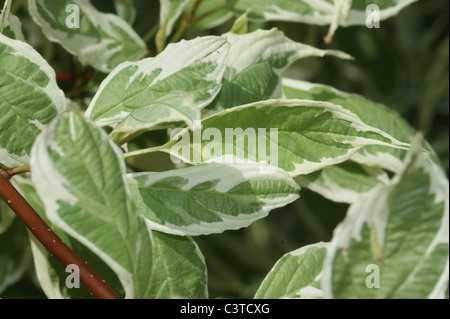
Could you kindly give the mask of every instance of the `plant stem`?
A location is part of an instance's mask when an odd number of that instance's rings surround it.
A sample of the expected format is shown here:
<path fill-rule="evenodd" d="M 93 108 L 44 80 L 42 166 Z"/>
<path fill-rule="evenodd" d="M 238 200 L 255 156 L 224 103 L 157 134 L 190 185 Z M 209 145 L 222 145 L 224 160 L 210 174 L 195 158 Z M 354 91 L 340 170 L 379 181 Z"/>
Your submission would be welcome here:
<path fill-rule="evenodd" d="M 121 299 L 118 295 L 77 255 L 59 238 L 34 210 L 9 181 L 10 175 L 7 171 L 0 169 L 0 196 L 24 223 L 31 232 L 49 251 L 53 255 L 65 266 L 73 264 L 78 266 L 79 271 L 80 280 L 94 296 L 100 299 Z"/>
<path fill-rule="evenodd" d="M 188 16 L 184 15 L 179 28 L 176 33 L 171 40 L 171 44 L 179 41 L 185 32 L 193 23 L 195 14 L 202 1 L 203 0 L 196 0 Z"/>
<path fill-rule="evenodd" d="M 26 165 L 28 166 L 17 167 L 10 170 L 3 170 L 4 174 L 7 174 L 7 178 L 9 179 L 14 176 L 18 174 L 25 173 L 30 171 L 30 165 Z"/>
<path fill-rule="evenodd" d="M 146 42 L 150 41 L 157 32 L 159 27 L 159 25 L 157 24 L 151 28 L 142 38 L 144 42 Z"/>

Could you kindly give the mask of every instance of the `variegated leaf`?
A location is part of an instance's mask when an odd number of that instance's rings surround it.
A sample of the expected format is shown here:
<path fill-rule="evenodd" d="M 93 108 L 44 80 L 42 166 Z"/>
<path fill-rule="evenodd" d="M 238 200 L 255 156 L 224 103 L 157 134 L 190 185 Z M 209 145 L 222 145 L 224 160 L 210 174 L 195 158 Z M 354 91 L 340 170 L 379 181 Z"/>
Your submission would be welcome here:
<path fill-rule="evenodd" d="M 154 58 L 148 58 L 138 62 L 130 62 L 121 64 L 104 80 L 86 112 L 86 116 L 101 126 L 109 125 L 114 127 L 111 137 L 117 141 L 128 139 L 141 132 L 147 130 L 170 126 L 178 122 L 184 122 L 192 125 L 193 121 L 200 118 L 200 110 L 211 102 L 218 93 L 221 87 L 221 81 L 225 68 L 225 61 L 229 46 L 224 37 L 208 36 L 170 45 L 161 54 Z"/>
<path fill-rule="evenodd" d="M 277 98 L 281 97 L 281 79 L 284 73 L 293 62 L 306 57 L 331 55 L 350 60 L 350 55 L 337 51 L 329 50 L 322 50 L 303 44 L 295 42 L 286 37 L 280 30 L 274 28 L 270 30 L 259 30 L 246 34 L 227 33 L 223 35 L 231 45 L 226 64 L 226 70 L 223 79 L 222 89 L 216 100 L 208 108 L 216 111 L 267 99 Z"/>
<path fill-rule="evenodd" d="M 315 299 L 323 297 L 323 293 L 320 287 L 320 282 L 322 271 L 323 263 L 326 251 L 327 243 L 320 242 L 315 244 L 305 246 L 301 248 L 286 254 L 277 262 L 263 281 L 255 294 L 255 299 L 273 299 L 286 298 Z"/>
<path fill-rule="evenodd" d="M 125 61 L 136 61 L 147 54 L 146 45 L 129 24 L 114 14 L 105 14 L 100 12 L 87 0 L 29 0 L 29 11 L 36 23 L 40 25 L 46 37 L 50 40 L 59 43 L 68 51 L 78 57 L 81 63 L 88 64 L 101 71 L 108 73 L 119 64 Z"/>
<path fill-rule="evenodd" d="M 5 0 L 3 8 L 0 14 L 0 32 L 9 37 L 13 39 L 24 41 L 24 37 L 22 33 L 22 29 L 20 20 L 14 15 L 10 13 L 12 0 Z"/>
<path fill-rule="evenodd" d="M 329 86 L 284 78 L 282 86 L 283 96 L 287 98 L 308 99 L 318 101 L 324 101 L 339 105 L 357 115 L 366 124 L 379 129 L 389 134 L 398 140 L 404 142 L 408 142 L 413 138 L 415 131 L 397 112 L 379 103 L 374 102 L 362 96 L 343 92 Z M 362 165 L 380 167 L 390 171 L 397 172 L 403 167 L 402 163 L 406 153 L 405 150 L 376 145 L 363 148 L 350 158 Z M 424 149 L 431 152 L 433 160 L 437 163 L 440 162 L 431 147 L 424 141 Z"/>
<path fill-rule="evenodd" d="M 298 198 L 299 187 L 286 173 L 265 164 L 240 164 L 236 165 L 214 164 L 209 164 L 160 173 L 138 173 L 129 175 L 128 180 L 130 185 L 133 201 L 140 213 L 144 216 L 149 227 L 167 233 L 181 235 L 203 235 L 222 232 L 226 230 L 237 229 L 248 226 L 255 221 L 266 216 L 273 209 L 284 206 Z"/>
<path fill-rule="evenodd" d="M 228 9 L 237 15 L 241 14 L 251 7 L 252 11 L 249 17 L 255 21 L 285 21 L 296 22 L 319 25 L 331 25 L 326 40 L 329 42 L 338 26 L 366 25 L 366 21 L 370 18 L 369 14 L 372 13 L 370 5 L 376 5 L 377 12 L 373 13 L 382 21 L 396 15 L 404 8 L 417 0 L 385 0 L 381 1 L 365 0 L 299 0 L 295 1 L 287 0 L 260 0 L 256 3 L 251 0 L 238 0 L 228 2 Z"/>
<path fill-rule="evenodd" d="M 121 151 L 108 137 L 103 131 L 78 113 L 65 113 L 53 121 L 45 132 L 37 139 L 32 151 L 31 164 L 32 180 L 40 197 L 44 203 L 46 216 L 50 222 L 89 249 L 113 270 L 122 284 L 127 298 L 167 298 L 173 295 L 192 298 L 206 298 L 206 271 L 203 258 L 196 244 L 191 239 L 171 236 L 158 233 L 147 228 L 141 216 L 137 214 L 129 197 L 130 193 L 125 174 L 125 165 Z"/>
<path fill-rule="evenodd" d="M 134 5 L 134 0 L 114 0 L 114 5 L 117 13 L 119 17 L 120 17 L 128 23 L 128 24 L 133 25 L 134 22 L 136 17 L 136 9 Z"/>
<path fill-rule="evenodd" d="M 41 129 L 55 117 L 57 113 L 65 109 L 65 100 L 64 93 L 59 89 L 55 79 L 55 72 L 45 60 L 29 45 L 19 40 L 13 40 L 0 33 L 0 164 L 9 167 L 21 166 L 29 164 L 29 154 L 34 141 Z"/>
<path fill-rule="evenodd" d="M 292 176 L 310 173 L 325 167 L 343 162 L 364 146 L 377 145 L 405 148 L 408 144 L 399 142 L 394 138 L 380 130 L 369 126 L 364 123 L 353 113 L 339 106 L 326 102 L 321 102 L 290 99 L 292 100 L 269 100 L 241 106 L 226 110 L 207 118 L 202 121 L 202 129 L 186 130 L 174 135 L 171 141 L 161 149 L 189 163 L 197 163 L 209 161 L 222 162 L 267 162 L 271 165 L 280 167 L 285 170 Z"/>
<path fill-rule="evenodd" d="M 403 299 L 444 298 L 448 290 L 449 276 L 449 184 L 445 173 L 421 149 L 421 141 L 416 139 L 412 150 L 407 157 L 402 171 L 396 175 L 389 185 L 378 185 L 366 196 L 351 206 L 345 219 L 336 229 L 325 259 L 322 286 L 326 298 L 399 298 Z"/>

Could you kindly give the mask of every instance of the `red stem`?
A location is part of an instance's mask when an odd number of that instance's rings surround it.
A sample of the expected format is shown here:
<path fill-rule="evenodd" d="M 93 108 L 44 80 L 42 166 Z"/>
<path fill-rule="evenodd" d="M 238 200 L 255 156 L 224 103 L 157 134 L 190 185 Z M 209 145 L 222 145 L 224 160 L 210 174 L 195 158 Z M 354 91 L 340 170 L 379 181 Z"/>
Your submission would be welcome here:
<path fill-rule="evenodd" d="M 120 299 L 120 297 L 77 255 L 61 240 L 41 218 L 9 181 L 9 174 L 4 170 L 0 168 L 0 196 L 24 223 L 31 232 L 49 251 L 53 255 L 65 266 L 72 264 L 78 265 L 79 269 L 80 280 L 94 296 L 100 299 Z"/>

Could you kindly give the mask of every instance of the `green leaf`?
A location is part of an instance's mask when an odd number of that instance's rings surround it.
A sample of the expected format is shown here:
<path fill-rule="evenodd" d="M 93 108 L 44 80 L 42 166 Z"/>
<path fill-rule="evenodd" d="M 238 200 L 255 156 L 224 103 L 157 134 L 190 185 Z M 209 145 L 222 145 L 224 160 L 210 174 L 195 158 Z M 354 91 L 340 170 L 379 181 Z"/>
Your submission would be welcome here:
<path fill-rule="evenodd" d="M 44 126 L 66 107 L 64 93 L 58 88 L 55 78 L 55 72 L 43 58 L 29 45 L 19 40 L 13 40 L 0 33 L 0 164 L 9 167 L 28 165 L 30 151 L 36 137 Z"/>
<path fill-rule="evenodd" d="M 22 26 L 20 20 L 15 16 L 10 13 L 11 6 L 12 0 L 5 0 L 3 8 L 0 14 L 0 32 L 9 37 L 13 39 L 24 41 L 24 37 L 22 33 Z"/>
<path fill-rule="evenodd" d="M 134 0 L 114 0 L 114 5 L 117 13 L 119 17 L 120 17 L 128 23 L 128 24 L 133 25 L 134 22 L 136 17 L 136 9 L 134 5 Z"/>
<path fill-rule="evenodd" d="M 28 242 L 28 238 L 26 230 L 23 224 L 19 218 L 15 218 L 5 232 L 0 232 L 0 296 L 5 289 L 19 280 L 30 266 L 31 256 Z M 2 213 L 3 209 L 0 202 L 0 213 Z"/>
<path fill-rule="evenodd" d="M 297 250 L 285 254 L 281 259 L 277 261 L 256 292 L 255 297 L 257 299 L 302 298 L 302 299 L 317 298 L 322 298 L 323 294 L 320 288 L 320 280 L 327 244 L 321 242 L 314 244 L 305 246 Z"/>
<path fill-rule="evenodd" d="M 183 235 L 203 235 L 222 232 L 226 230 L 237 229 L 248 226 L 255 221 L 266 216 L 273 209 L 284 206 L 298 198 L 299 187 L 284 171 L 262 164 L 243 164 L 237 165 L 210 164 L 159 173 L 138 173 L 129 175 L 129 182 L 133 199 L 138 210 L 146 219 L 147 224 L 153 229 L 172 234 Z"/>
<path fill-rule="evenodd" d="M 109 125 L 114 127 L 111 137 L 117 141 L 132 137 L 146 130 L 155 129 L 172 125 L 179 122 L 185 122 L 192 126 L 193 121 L 200 118 L 200 111 L 213 100 L 220 90 L 222 77 L 225 69 L 225 61 L 229 46 L 223 37 L 208 36 L 170 45 L 160 54 L 154 58 L 148 58 L 138 62 L 123 63 L 118 67 L 104 80 L 86 112 L 86 116 L 101 126 Z"/>
<path fill-rule="evenodd" d="M 85 246 L 95 254 L 115 272 L 125 291 L 127 298 L 166 298 L 172 295 L 194 298 L 204 298 L 206 294 L 206 271 L 203 258 L 195 243 L 190 239 L 173 237 L 155 232 L 147 228 L 142 218 L 136 212 L 129 197 L 130 193 L 125 174 L 125 165 L 121 151 L 108 137 L 103 131 L 77 113 L 65 113 L 53 121 L 45 132 L 37 139 L 32 151 L 31 166 L 32 179 L 37 191 L 45 206 L 46 216 L 52 223 Z"/>
<path fill-rule="evenodd" d="M 449 272 L 449 184 L 445 174 L 421 149 L 421 141 L 417 139 L 413 143 L 413 149 L 406 158 L 403 170 L 397 174 L 389 185 L 378 185 L 366 196 L 351 206 L 345 219 L 336 229 L 325 259 L 322 287 L 327 298 L 398 298 L 403 299 L 444 298 L 448 288 Z"/>
<path fill-rule="evenodd" d="M 15 216 L 14 212 L 13 212 L 5 202 L 6 201 L 1 200 L 0 203 L 0 235 L 5 232 L 10 227 L 14 220 Z"/>
<path fill-rule="evenodd" d="M 235 21 L 230 32 L 237 34 L 243 34 L 247 33 L 248 29 L 248 22 L 247 17 L 251 10 L 252 9 L 248 9 L 248 10 L 235 20 Z"/>
<path fill-rule="evenodd" d="M 129 24 L 114 14 L 105 14 L 100 12 L 87 0 L 29 0 L 29 11 L 34 20 L 42 29 L 44 34 L 48 39 L 61 45 L 72 54 L 77 56 L 82 64 L 88 64 L 100 71 L 108 73 L 115 67 L 125 61 L 134 61 L 144 57 L 147 53 L 146 45 Z"/>
<path fill-rule="evenodd" d="M 387 107 L 382 104 L 371 101 L 360 95 L 343 92 L 329 86 L 284 78 L 282 88 L 283 95 L 287 98 L 306 99 L 318 101 L 324 101 L 339 105 L 357 115 L 366 124 L 379 129 L 387 133 L 400 141 L 405 142 L 411 141 L 415 133 L 415 129 L 395 111 Z M 352 156 L 351 159 L 363 165 L 380 167 L 390 171 L 397 172 L 402 169 L 406 151 L 401 149 L 376 145 L 363 148 Z M 430 146 L 424 141 L 423 148 L 432 153 L 432 159 L 439 164 L 439 160 Z"/>
<path fill-rule="evenodd" d="M 340 164 L 329 166 L 320 170 L 307 175 L 300 175 L 295 178 L 296 182 L 301 186 L 316 192 L 329 199 L 336 202 L 354 203 L 376 186 L 381 183 L 388 183 L 389 179 L 386 173 L 381 169 L 374 167 L 368 167 L 351 161 L 347 161 Z"/>
<path fill-rule="evenodd" d="M 281 78 L 291 64 L 298 60 L 306 57 L 331 55 L 346 59 L 351 59 L 349 55 L 338 51 L 317 49 L 308 45 L 295 42 L 286 37 L 280 30 L 274 28 L 270 30 L 259 30 L 246 34 L 240 34 L 228 33 L 223 35 L 231 45 L 226 64 L 226 70 L 223 80 L 223 87 L 216 100 L 208 108 L 216 111 L 254 102 L 268 99 L 281 97 Z"/>
<path fill-rule="evenodd" d="M 292 176 L 307 174 L 328 166 L 340 163 L 348 159 L 362 147 L 373 145 L 380 145 L 403 148 L 409 146 L 398 141 L 382 131 L 364 124 L 355 114 L 339 106 L 326 102 L 319 102 L 307 100 L 293 100 L 269 100 L 241 106 L 226 110 L 207 118 L 202 121 L 202 130 L 197 129 L 178 132 L 162 149 L 172 155 L 190 163 L 197 163 L 209 161 L 222 162 L 259 162 L 264 161 L 273 166 L 277 166 L 285 170 Z"/>

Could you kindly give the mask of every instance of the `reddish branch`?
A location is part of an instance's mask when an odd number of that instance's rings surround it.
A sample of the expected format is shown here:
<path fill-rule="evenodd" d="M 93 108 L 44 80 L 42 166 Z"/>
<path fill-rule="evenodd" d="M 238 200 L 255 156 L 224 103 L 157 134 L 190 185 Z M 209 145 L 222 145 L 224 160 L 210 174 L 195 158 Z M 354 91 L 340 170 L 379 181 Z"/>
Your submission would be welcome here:
<path fill-rule="evenodd" d="M 60 73 L 56 74 L 56 81 L 59 82 L 71 82 L 74 86 L 79 79 L 80 79 L 85 82 L 89 81 L 94 75 L 94 71 L 90 70 L 83 73 L 77 73 L 79 72 L 71 73 Z"/>
<path fill-rule="evenodd" d="M 0 196 L 24 223 L 31 232 L 49 251 L 53 255 L 65 266 L 75 263 L 79 268 L 79 272 L 80 280 L 95 297 L 102 299 L 121 299 L 95 272 L 62 241 L 40 217 L 35 211 L 14 187 L 9 180 L 11 173 L 5 170 L 0 168 Z"/>

